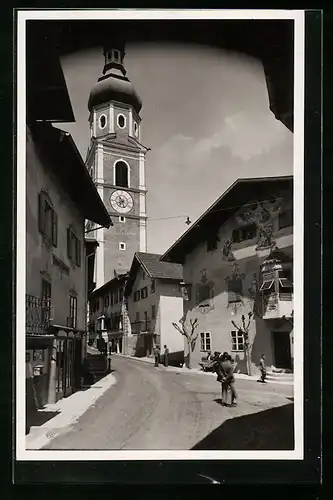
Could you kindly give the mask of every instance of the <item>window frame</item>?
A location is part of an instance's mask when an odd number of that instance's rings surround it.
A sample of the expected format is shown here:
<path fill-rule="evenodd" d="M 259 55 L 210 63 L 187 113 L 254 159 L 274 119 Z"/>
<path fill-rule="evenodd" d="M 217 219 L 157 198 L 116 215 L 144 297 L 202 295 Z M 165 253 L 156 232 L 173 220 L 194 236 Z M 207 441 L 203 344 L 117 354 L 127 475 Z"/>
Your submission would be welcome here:
<path fill-rule="evenodd" d="M 242 303 L 243 290 L 243 286 L 242 279 L 240 278 L 235 278 L 237 279 L 232 279 L 228 280 L 228 304 Z M 240 291 L 237 291 L 230 289 L 230 284 L 235 283 L 235 282 L 240 283 Z M 231 299 L 232 294 L 234 294 L 234 299 Z"/>
<path fill-rule="evenodd" d="M 100 129 L 100 130 L 104 130 L 107 126 L 107 115 L 103 113 L 99 116 L 98 121 L 98 125 Z M 103 117 L 105 121 L 104 126 L 102 126 L 101 121 Z"/>
<path fill-rule="evenodd" d="M 245 352 L 244 343 L 244 334 L 238 330 L 231 330 L 230 333 L 230 348 L 231 352 Z M 240 335 L 242 340 L 240 343 L 239 339 Z M 242 348 L 239 348 L 239 345 L 242 345 Z M 235 334 L 235 336 L 232 335 Z"/>
<path fill-rule="evenodd" d="M 74 230 L 72 225 L 69 225 L 67 229 L 67 256 L 70 261 L 78 267 L 81 267 L 82 249 L 81 241 L 77 236 Z"/>
<path fill-rule="evenodd" d="M 114 163 L 114 184 L 119 188 L 130 188 L 130 168 L 129 164 L 122 158 L 117 160 Z M 120 170 L 118 174 L 117 175 L 118 169 L 119 168 L 120 169 L 123 164 L 126 168 L 126 182 L 121 182 L 125 179 L 122 179 L 123 175 Z"/>
<path fill-rule="evenodd" d="M 71 325 L 70 326 L 75 329 L 77 328 L 77 296 L 70 294 L 69 299 L 70 297 L 69 308 L 69 316 Z"/>
<path fill-rule="evenodd" d="M 211 352 L 212 350 L 212 336 L 210 331 L 206 331 L 208 332 L 200 332 L 200 352 Z M 209 343 L 209 349 L 207 345 L 207 344 L 207 340 Z"/>
<path fill-rule="evenodd" d="M 58 241 L 58 217 L 53 204 L 47 192 L 42 189 L 38 194 L 38 228 L 44 239 L 50 243 L 55 247 L 57 247 Z M 51 215 L 46 215 L 49 213 Z"/>
<path fill-rule="evenodd" d="M 143 300 L 147 298 L 148 296 L 148 287 L 146 286 L 142 288 L 140 292 L 141 298 Z"/>
<path fill-rule="evenodd" d="M 119 243 L 118 247 L 120 251 L 126 251 L 126 243 L 124 242 L 119 242 Z"/>
<path fill-rule="evenodd" d="M 124 130 L 126 127 L 127 119 L 126 121 L 126 116 L 124 114 L 120 113 L 118 113 L 117 118 L 117 126 L 122 130 Z M 122 126 L 120 125 L 119 120 L 122 117 L 124 120 L 124 125 Z"/>
<path fill-rule="evenodd" d="M 152 319 L 156 319 L 156 304 L 152 304 L 152 306 L 151 315 Z"/>

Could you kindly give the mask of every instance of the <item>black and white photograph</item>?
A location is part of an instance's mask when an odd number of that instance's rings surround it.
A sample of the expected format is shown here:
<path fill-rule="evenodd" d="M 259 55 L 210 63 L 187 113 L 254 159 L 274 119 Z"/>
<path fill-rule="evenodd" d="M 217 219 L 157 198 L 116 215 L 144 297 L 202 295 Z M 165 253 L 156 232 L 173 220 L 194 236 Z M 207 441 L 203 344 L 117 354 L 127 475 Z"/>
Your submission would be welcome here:
<path fill-rule="evenodd" d="M 226 10 L 23 10 L 17 12 L 17 247 L 16 332 L 16 460 L 117 460 L 234 459 L 301 460 L 303 456 L 303 327 L 304 11 Z"/>

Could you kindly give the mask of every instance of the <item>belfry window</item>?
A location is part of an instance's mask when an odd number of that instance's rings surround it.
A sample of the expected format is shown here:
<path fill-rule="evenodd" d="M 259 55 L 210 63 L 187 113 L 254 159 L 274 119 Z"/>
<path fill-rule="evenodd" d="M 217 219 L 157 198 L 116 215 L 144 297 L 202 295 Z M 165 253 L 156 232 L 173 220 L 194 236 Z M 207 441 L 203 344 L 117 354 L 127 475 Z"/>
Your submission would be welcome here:
<path fill-rule="evenodd" d="M 129 187 L 128 170 L 128 165 L 123 161 L 118 161 L 115 166 L 115 182 L 116 186 L 123 187 Z"/>
<path fill-rule="evenodd" d="M 120 129 L 121 127 L 121 129 L 125 128 L 126 124 L 126 120 L 124 115 L 123 114 L 119 114 L 117 117 L 117 123 Z"/>
<path fill-rule="evenodd" d="M 107 123 L 107 119 L 105 115 L 103 114 L 102 114 L 99 119 L 99 125 L 100 129 L 104 129 Z"/>
<path fill-rule="evenodd" d="M 120 62 L 120 51 L 115 49 L 113 51 L 113 58 L 115 62 Z"/>

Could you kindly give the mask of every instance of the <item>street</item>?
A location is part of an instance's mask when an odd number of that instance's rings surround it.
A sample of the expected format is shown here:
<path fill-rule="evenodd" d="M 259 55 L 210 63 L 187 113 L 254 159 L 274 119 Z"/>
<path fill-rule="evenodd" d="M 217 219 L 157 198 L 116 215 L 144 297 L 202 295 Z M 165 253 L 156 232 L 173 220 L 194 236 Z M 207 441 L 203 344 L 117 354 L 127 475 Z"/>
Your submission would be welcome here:
<path fill-rule="evenodd" d="M 293 389 L 291 385 L 260 384 L 253 380 L 235 379 L 238 393 L 238 406 L 233 408 L 223 407 L 220 401 L 221 396 L 220 387 L 214 376 L 166 369 L 162 366 L 156 368 L 151 364 L 114 356 L 112 360 L 112 367 L 117 383 L 106 391 L 82 416 L 77 422 L 51 441 L 44 449 L 62 450 L 66 449 L 79 450 L 141 450 L 164 449 L 168 450 L 213 449 L 254 449 L 293 449 Z"/>

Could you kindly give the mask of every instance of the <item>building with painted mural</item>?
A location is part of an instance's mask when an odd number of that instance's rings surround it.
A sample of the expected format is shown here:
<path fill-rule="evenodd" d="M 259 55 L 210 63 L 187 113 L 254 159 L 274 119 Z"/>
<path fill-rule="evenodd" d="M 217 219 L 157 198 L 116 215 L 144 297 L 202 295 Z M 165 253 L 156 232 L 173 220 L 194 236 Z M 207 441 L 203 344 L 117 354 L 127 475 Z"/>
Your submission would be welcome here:
<path fill-rule="evenodd" d="M 172 322 L 177 322 L 183 315 L 183 302 L 181 286 L 182 276 L 182 265 L 160 261 L 161 255 L 139 252 L 135 254 L 125 287 L 125 295 L 129 325 L 128 354 L 135 356 L 152 356 L 153 349 L 157 344 L 161 349 L 163 355 L 163 346 L 168 345 L 170 364 L 179 364 L 183 362 L 184 343 L 182 338 L 172 325 Z"/>
<path fill-rule="evenodd" d="M 26 342 L 27 390 L 34 393 L 38 406 L 54 402 L 60 398 L 69 395 L 80 387 L 81 367 L 86 341 L 86 308 L 88 289 L 87 261 L 94 248 L 86 250 L 85 233 L 85 218 L 106 227 L 112 224 L 111 220 L 70 134 L 53 126 L 51 122 L 73 122 L 74 118 L 65 81 L 57 54 L 44 33 L 29 36 L 28 29 L 27 104 L 26 157 Z M 49 48 L 40 53 L 40 44 Z"/>
<path fill-rule="evenodd" d="M 277 370 L 292 371 L 293 366 L 293 176 L 239 179 L 167 250 L 160 260 L 176 262 L 183 265 L 183 276 L 188 299 L 184 301 L 184 314 L 187 320 L 198 318 L 197 339 L 192 354 L 192 366 L 198 365 L 210 351 L 230 352 L 237 363 L 236 371 L 246 373 L 247 367 L 241 316 L 253 312 L 249 328 L 249 338 L 251 346 L 251 368 L 255 372 L 261 355 L 265 353 L 267 365 Z"/>

